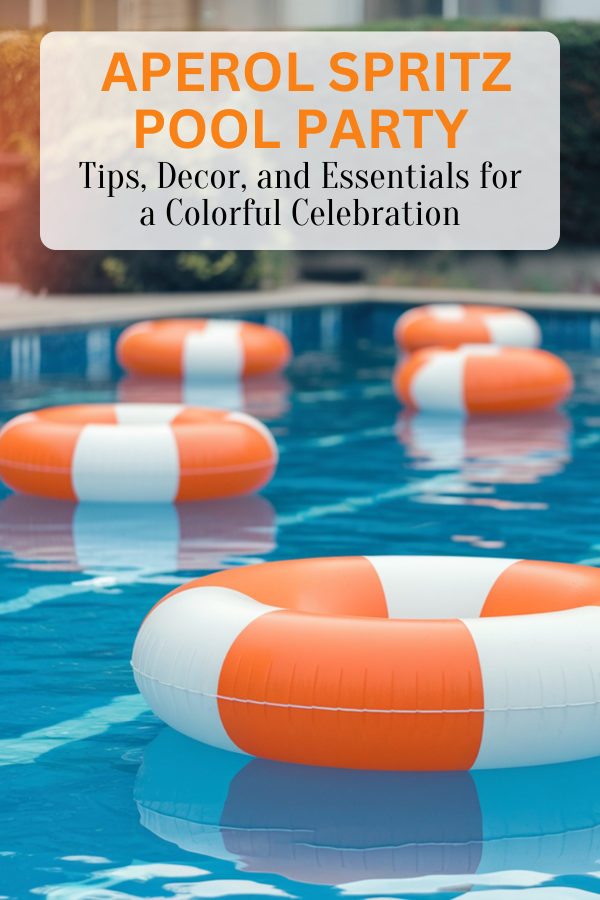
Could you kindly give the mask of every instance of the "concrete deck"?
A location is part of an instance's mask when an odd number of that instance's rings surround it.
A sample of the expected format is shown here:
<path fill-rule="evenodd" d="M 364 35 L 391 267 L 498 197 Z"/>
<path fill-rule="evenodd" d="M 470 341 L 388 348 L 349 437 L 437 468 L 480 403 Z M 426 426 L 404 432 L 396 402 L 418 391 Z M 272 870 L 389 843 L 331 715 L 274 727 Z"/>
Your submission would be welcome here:
<path fill-rule="evenodd" d="M 439 303 L 493 304 L 535 310 L 555 310 L 600 312 L 600 295 L 576 293 L 572 294 L 404 287 L 400 288 L 361 284 L 300 283 L 277 289 L 254 291 L 157 294 L 63 295 L 34 296 L 26 294 L 0 294 L 0 334 L 12 334 L 30 331 L 69 329 L 104 324 L 118 325 L 141 319 L 228 313 L 236 314 L 255 310 L 373 302 L 410 304 Z"/>

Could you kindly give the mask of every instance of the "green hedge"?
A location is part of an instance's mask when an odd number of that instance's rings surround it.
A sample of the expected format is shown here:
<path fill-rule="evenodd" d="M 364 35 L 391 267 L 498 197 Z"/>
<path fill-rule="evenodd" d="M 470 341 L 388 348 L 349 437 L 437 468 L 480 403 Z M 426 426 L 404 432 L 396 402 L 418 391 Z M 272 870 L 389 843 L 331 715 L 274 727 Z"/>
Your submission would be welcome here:
<path fill-rule="evenodd" d="M 39 181 L 37 175 L 39 164 L 39 46 L 42 33 L 0 32 L 0 150 L 24 153 L 30 159 L 29 172 L 30 178 L 20 210 L 11 226 L 13 251 L 23 285 L 36 292 L 64 293 L 79 292 L 190 291 L 216 290 L 255 287 L 260 280 L 262 259 L 251 251 L 181 253 L 169 251 L 137 252 L 73 252 L 48 250 L 41 242 L 39 236 Z"/>
<path fill-rule="evenodd" d="M 531 31 L 538 30 L 548 31 L 556 35 L 561 44 L 561 242 L 573 244 L 600 245 L 600 23 L 460 19 L 448 20 L 423 18 L 366 24 L 361 30 L 390 31 Z"/>

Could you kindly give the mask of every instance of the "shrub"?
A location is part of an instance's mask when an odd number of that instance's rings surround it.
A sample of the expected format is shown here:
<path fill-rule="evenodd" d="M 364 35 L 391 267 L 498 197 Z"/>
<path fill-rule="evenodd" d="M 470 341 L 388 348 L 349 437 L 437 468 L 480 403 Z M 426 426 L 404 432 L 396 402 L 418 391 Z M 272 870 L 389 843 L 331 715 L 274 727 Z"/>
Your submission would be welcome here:
<path fill-rule="evenodd" d="M 455 19 L 451 20 L 423 18 L 366 24 L 363 28 L 370 30 L 441 30 L 452 31 L 495 30 L 518 31 L 544 30 L 555 34 L 561 44 L 561 241 L 576 244 L 600 244 L 600 155 L 597 148 L 600 144 L 600 23 L 565 22 Z"/>

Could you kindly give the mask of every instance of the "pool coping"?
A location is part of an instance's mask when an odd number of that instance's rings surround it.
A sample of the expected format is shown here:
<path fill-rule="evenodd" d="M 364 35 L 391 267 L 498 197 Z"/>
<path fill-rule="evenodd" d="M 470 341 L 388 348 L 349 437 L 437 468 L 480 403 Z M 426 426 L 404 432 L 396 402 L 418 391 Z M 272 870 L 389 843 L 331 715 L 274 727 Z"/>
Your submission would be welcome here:
<path fill-rule="evenodd" d="M 298 308 L 314 306 L 365 303 L 397 303 L 406 304 L 439 303 L 492 304 L 534 310 L 600 312 L 600 295 L 577 293 L 548 293 L 500 290 L 484 290 L 419 287 L 398 287 L 362 284 L 338 284 L 327 282 L 301 282 L 278 288 L 250 291 L 156 294 L 62 295 L 0 294 L 0 334 L 6 335 L 30 332 L 67 330 L 98 325 L 122 325 L 140 319 Z"/>

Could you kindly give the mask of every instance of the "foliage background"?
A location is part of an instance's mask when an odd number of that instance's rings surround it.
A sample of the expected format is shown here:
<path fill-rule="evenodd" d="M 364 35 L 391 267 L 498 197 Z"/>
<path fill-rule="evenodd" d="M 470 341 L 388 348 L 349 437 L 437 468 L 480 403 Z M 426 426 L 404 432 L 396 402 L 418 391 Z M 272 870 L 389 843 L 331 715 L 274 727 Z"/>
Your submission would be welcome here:
<path fill-rule="evenodd" d="M 228 253 L 121 252 L 115 253 L 50 251 L 41 244 L 38 234 L 39 198 L 37 175 L 39 160 L 39 46 L 42 35 L 37 33 L 0 32 L 0 151 L 14 151 L 26 154 L 29 160 L 30 183 L 15 226 L 13 244 L 24 284 L 34 291 L 177 291 L 226 289 L 255 286 L 261 278 L 261 255 L 248 252 Z M 575 22 L 499 21 L 463 19 L 447 20 L 423 18 L 362 25 L 363 30 L 445 30 L 449 31 L 484 30 L 545 30 L 556 34 L 561 44 L 561 244 L 599 246 L 600 239 L 600 24 Z"/>

